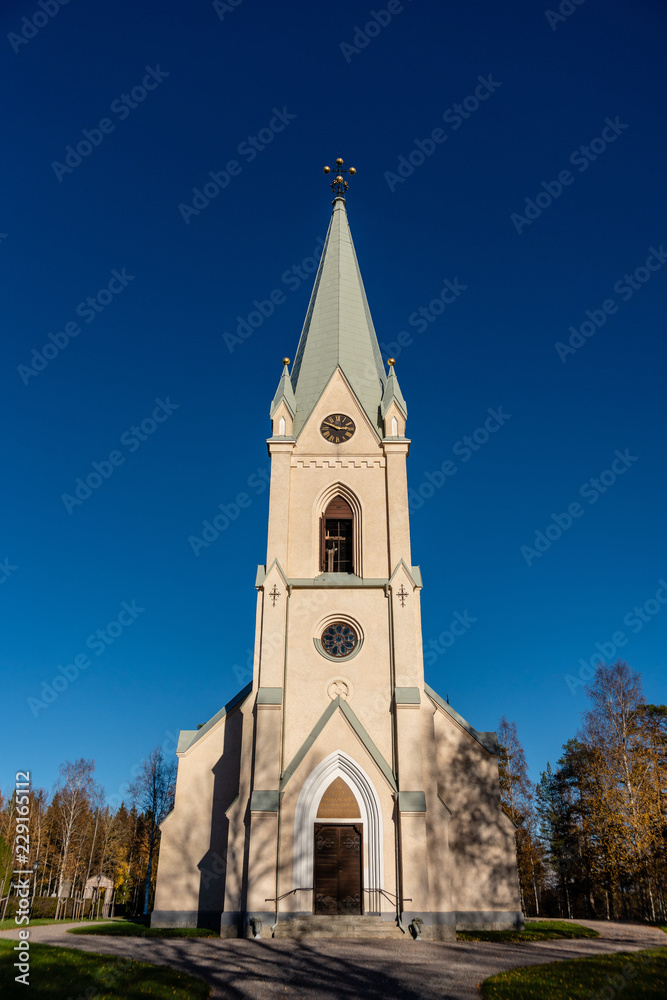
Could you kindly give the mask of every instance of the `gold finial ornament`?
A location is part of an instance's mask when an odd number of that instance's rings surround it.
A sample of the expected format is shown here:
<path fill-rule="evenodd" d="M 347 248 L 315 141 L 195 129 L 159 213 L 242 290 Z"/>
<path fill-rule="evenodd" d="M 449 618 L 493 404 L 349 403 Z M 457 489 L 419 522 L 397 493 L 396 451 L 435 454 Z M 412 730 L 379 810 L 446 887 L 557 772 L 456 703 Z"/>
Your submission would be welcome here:
<path fill-rule="evenodd" d="M 290 358 L 286 357 L 285 356 L 282 360 L 283 365 L 289 365 L 290 363 Z"/>
<path fill-rule="evenodd" d="M 330 186 L 336 196 L 343 196 L 348 189 L 348 184 L 343 175 L 347 173 L 353 177 L 356 173 L 355 167 L 345 168 L 343 166 L 344 161 L 340 156 L 335 160 L 337 172 Z M 333 168 L 328 166 L 324 166 L 324 173 L 329 174 Z"/>
<path fill-rule="evenodd" d="M 387 363 L 388 363 L 389 366 L 392 367 L 395 365 L 395 359 L 393 358 L 389 358 Z"/>

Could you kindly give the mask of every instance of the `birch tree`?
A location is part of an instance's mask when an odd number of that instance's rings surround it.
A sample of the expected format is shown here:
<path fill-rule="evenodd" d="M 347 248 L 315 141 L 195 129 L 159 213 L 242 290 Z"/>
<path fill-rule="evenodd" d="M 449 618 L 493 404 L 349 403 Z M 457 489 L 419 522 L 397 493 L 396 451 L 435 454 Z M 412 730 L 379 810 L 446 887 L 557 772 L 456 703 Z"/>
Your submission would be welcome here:
<path fill-rule="evenodd" d="M 147 917 L 149 910 L 149 899 L 154 855 L 159 842 L 159 826 L 172 808 L 174 798 L 177 766 L 175 761 L 167 761 L 161 748 L 157 746 L 142 764 L 140 773 L 129 789 L 134 800 L 143 810 L 146 822 L 147 861 L 144 896 L 143 915 Z"/>
<path fill-rule="evenodd" d="M 59 768 L 60 776 L 54 800 L 56 807 L 56 821 L 59 827 L 60 843 L 60 860 L 58 882 L 58 900 L 62 899 L 66 884 L 69 882 L 69 896 L 76 874 L 77 860 L 83 834 L 83 822 L 90 807 L 90 802 L 94 787 L 93 776 L 96 762 L 81 758 L 72 763 L 67 761 Z"/>
<path fill-rule="evenodd" d="M 524 749 L 519 738 L 516 723 L 510 722 L 503 715 L 498 728 L 498 736 L 500 752 L 498 762 L 502 804 L 505 811 L 516 827 L 515 836 L 520 893 L 522 910 L 526 911 L 529 898 L 537 916 L 539 915 L 541 887 L 544 875 L 542 853 L 536 834 L 536 825 L 533 805 L 534 787 L 529 778 Z"/>

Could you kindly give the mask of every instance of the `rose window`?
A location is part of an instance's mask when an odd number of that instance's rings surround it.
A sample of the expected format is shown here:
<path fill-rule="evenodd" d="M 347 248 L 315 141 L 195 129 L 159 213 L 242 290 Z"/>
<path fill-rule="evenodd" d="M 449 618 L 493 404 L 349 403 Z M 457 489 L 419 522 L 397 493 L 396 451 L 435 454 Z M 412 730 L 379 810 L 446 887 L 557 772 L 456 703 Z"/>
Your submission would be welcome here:
<path fill-rule="evenodd" d="M 350 626 L 341 622 L 330 624 L 322 634 L 321 640 L 322 646 L 326 653 L 335 657 L 344 657 L 350 654 L 356 648 L 358 641 L 358 637 L 356 631 Z"/>

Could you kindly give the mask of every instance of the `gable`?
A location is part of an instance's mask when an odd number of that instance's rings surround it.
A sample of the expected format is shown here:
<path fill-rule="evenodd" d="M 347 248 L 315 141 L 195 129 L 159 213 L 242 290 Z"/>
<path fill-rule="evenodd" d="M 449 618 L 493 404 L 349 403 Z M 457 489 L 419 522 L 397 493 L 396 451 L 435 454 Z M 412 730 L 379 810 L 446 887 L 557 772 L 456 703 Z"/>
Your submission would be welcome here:
<path fill-rule="evenodd" d="M 336 368 L 314 406 L 300 432 L 293 454 L 297 456 L 301 454 L 330 456 L 334 458 L 363 454 L 382 455 L 379 433 L 362 407 L 355 393 L 340 368 Z M 355 425 L 355 432 L 349 440 L 338 444 L 333 444 L 325 440 L 320 432 L 321 422 L 332 413 L 342 413 L 350 417 Z"/>

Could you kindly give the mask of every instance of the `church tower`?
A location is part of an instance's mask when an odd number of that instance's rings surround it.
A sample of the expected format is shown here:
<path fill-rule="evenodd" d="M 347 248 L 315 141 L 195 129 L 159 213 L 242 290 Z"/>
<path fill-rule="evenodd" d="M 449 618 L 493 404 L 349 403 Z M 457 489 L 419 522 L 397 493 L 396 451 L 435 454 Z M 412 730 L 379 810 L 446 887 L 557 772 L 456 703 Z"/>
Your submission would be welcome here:
<path fill-rule="evenodd" d="M 178 746 L 179 768 L 174 811 L 164 820 L 153 926 L 219 926 L 223 936 L 244 935 L 258 917 L 265 936 L 356 933 L 361 920 L 366 934 L 403 938 L 413 917 L 422 917 L 424 938 L 453 939 L 456 928 L 521 926 L 513 825 L 501 809 L 495 733 L 477 732 L 424 681 L 420 613 L 421 575 L 411 558 L 406 464 L 410 443 L 406 435 L 407 408 L 392 363 L 385 372 L 351 236 L 340 172 L 334 183 L 333 212 L 291 373 L 287 357 L 271 409 L 271 480 L 266 563 L 256 571 L 257 614 L 253 681 L 199 731 L 182 731 Z"/>

